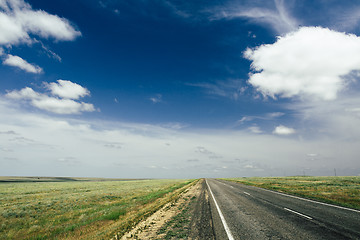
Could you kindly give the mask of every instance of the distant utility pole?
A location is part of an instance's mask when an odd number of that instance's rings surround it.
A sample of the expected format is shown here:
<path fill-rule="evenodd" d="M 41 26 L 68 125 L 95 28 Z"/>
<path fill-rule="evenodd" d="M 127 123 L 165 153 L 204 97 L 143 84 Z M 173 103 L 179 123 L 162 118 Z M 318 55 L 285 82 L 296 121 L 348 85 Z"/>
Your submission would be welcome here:
<path fill-rule="evenodd" d="M 336 168 L 334 168 L 334 175 L 337 176 L 336 172 Z"/>

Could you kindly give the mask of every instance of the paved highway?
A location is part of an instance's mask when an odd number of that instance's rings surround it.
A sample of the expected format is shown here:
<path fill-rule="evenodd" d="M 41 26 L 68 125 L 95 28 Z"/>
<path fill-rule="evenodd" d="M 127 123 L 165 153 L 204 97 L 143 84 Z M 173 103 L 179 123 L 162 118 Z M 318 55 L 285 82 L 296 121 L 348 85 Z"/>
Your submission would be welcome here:
<path fill-rule="evenodd" d="M 360 211 L 338 207 L 271 191 L 235 183 L 220 180 L 210 179 L 206 179 L 208 189 L 214 228 L 215 228 L 216 239 L 254 239 L 258 240 L 265 239 L 323 239 L 329 240 L 334 239 L 338 240 L 343 239 L 360 239 Z"/>

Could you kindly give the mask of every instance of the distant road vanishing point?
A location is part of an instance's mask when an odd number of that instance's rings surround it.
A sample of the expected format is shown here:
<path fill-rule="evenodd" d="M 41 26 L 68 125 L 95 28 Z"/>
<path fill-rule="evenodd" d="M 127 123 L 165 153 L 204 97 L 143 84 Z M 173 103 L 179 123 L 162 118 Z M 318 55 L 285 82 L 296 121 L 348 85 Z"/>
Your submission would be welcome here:
<path fill-rule="evenodd" d="M 326 240 L 355 239 L 360 239 L 360 211 L 336 206 L 276 192 L 259 188 L 226 181 L 211 179 L 206 179 L 216 239 L 245 239 L 249 240 L 272 239 L 322 239 Z"/>

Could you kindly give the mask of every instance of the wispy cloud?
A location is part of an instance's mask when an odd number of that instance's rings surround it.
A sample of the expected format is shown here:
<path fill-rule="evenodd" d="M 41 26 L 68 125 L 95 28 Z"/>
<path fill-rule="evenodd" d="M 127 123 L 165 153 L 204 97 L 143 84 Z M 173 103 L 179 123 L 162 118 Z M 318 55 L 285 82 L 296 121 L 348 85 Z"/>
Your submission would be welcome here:
<path fill-rule="evenodd" d="M 243 82 L 244 81 L 238 80 L 228 80 L 224 81 L 218 81 L 214 83 L 187 83 L 188 86 L 198 87 L 204 89 L 205 93 L 209 95 L 224 97 L 229 98 L 234 100 L 238 100 L 240 96 L 244 94 L 247 89 L 247 88 Z"/>
<path fill-rule="evenodd" d="M 61 57 L 46 46 L 40 41 L 39 41 L 43 50 L 45 51 L 46 55 L 50 58 L 57 60 L 58 62 L 62 62 L 62 61 Z"/>
<path fill-rule="evenodd" d="M 259 126 L 252 126 L 248 128 L 252 133 L 259 134 L 264 132 L 260 129 L 260 127 Z"/>
<path fill-rule="evenodd" d="M 334 21 L 335 20 L 332 24 L 339 30 L 345 30 L 349 31 L 354 30 L 360 25 L 360 7 L 357 2 L 356 4 L 358 4 L 356 6 L 352 6 L 344 11 L 337 11 L 335 17 Z"/>
<path fill-rule="evenodd" d="M 285 113 L 281 112 L 270 112 L 272 113 L 267 113 L 262 115 L 256 116 L 255 115 L 251 116 L 245 116 L 241 118 L 241 119 L 237 121 L 237 124 L 243 124 L 247 122 L 250 122 L 256 120 L 273 120 L 281 117 L 285 115 Z"/>
<path fill-rule="evenodd" d="M 278 33 L 283 34 L 294 30 L 298 28 L 299 24 L 298 20 L 294 18 L 289 10 L 286 5 L 289 1 L 278 0 L 274 0 L 272 5 L 270 1 L 265 3 L 262 1 L 252 1 L 232 2 L 228 5 L 224 7 L 214 7 L 210 12 L 212 13 L 211 20 L 228 19 L 240 18 L 247 19 L 251 22 L 259 24 L 263 24 L 269 26 L 274 29 Z"/>
<path fill-rule="evenodd" d="M 164 0 L 163 3 L 166 6 L 177 16 L 184 18 L 188 18 L 192 16 L 193 15 L 188 12 L 179 8 L 178 6 L 171 2 L 166 0 Z"/>
<path fill-rule="evenodd" d="M 149 98 L 150 101 L 154 103 L 160 103 L 164 100 L 162 100 L 162 95 L 161 94 L 157 94 L 154 96 Z"/>

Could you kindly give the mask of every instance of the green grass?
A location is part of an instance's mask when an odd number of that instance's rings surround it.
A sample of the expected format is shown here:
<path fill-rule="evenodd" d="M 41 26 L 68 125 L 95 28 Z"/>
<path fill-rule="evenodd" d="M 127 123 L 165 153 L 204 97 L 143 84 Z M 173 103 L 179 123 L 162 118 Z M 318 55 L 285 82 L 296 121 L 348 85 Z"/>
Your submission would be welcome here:
<path fill-rule="evenodd" d="M 347 176 L 345 177 L 283 177 L 261 178 L 239 178 L 223 179 L 268 189 L 291 194 L 337 205 L 358 209 L 360 209 L 360 176 Z"/>
<path fill-rule="evenodd" d="M 172 193 L 190 183 L 190 180 L 137 180 L 133 181 L 76 181 L 54 182 L 34 182 L 0 183 L 0 239 L 79 239 L 83 238 L 92 239 L 101 239 L 105 237 L 112 237 L 111 234 L 124 231 L 147 214 L 154 211 L 169 198 Z"/>

